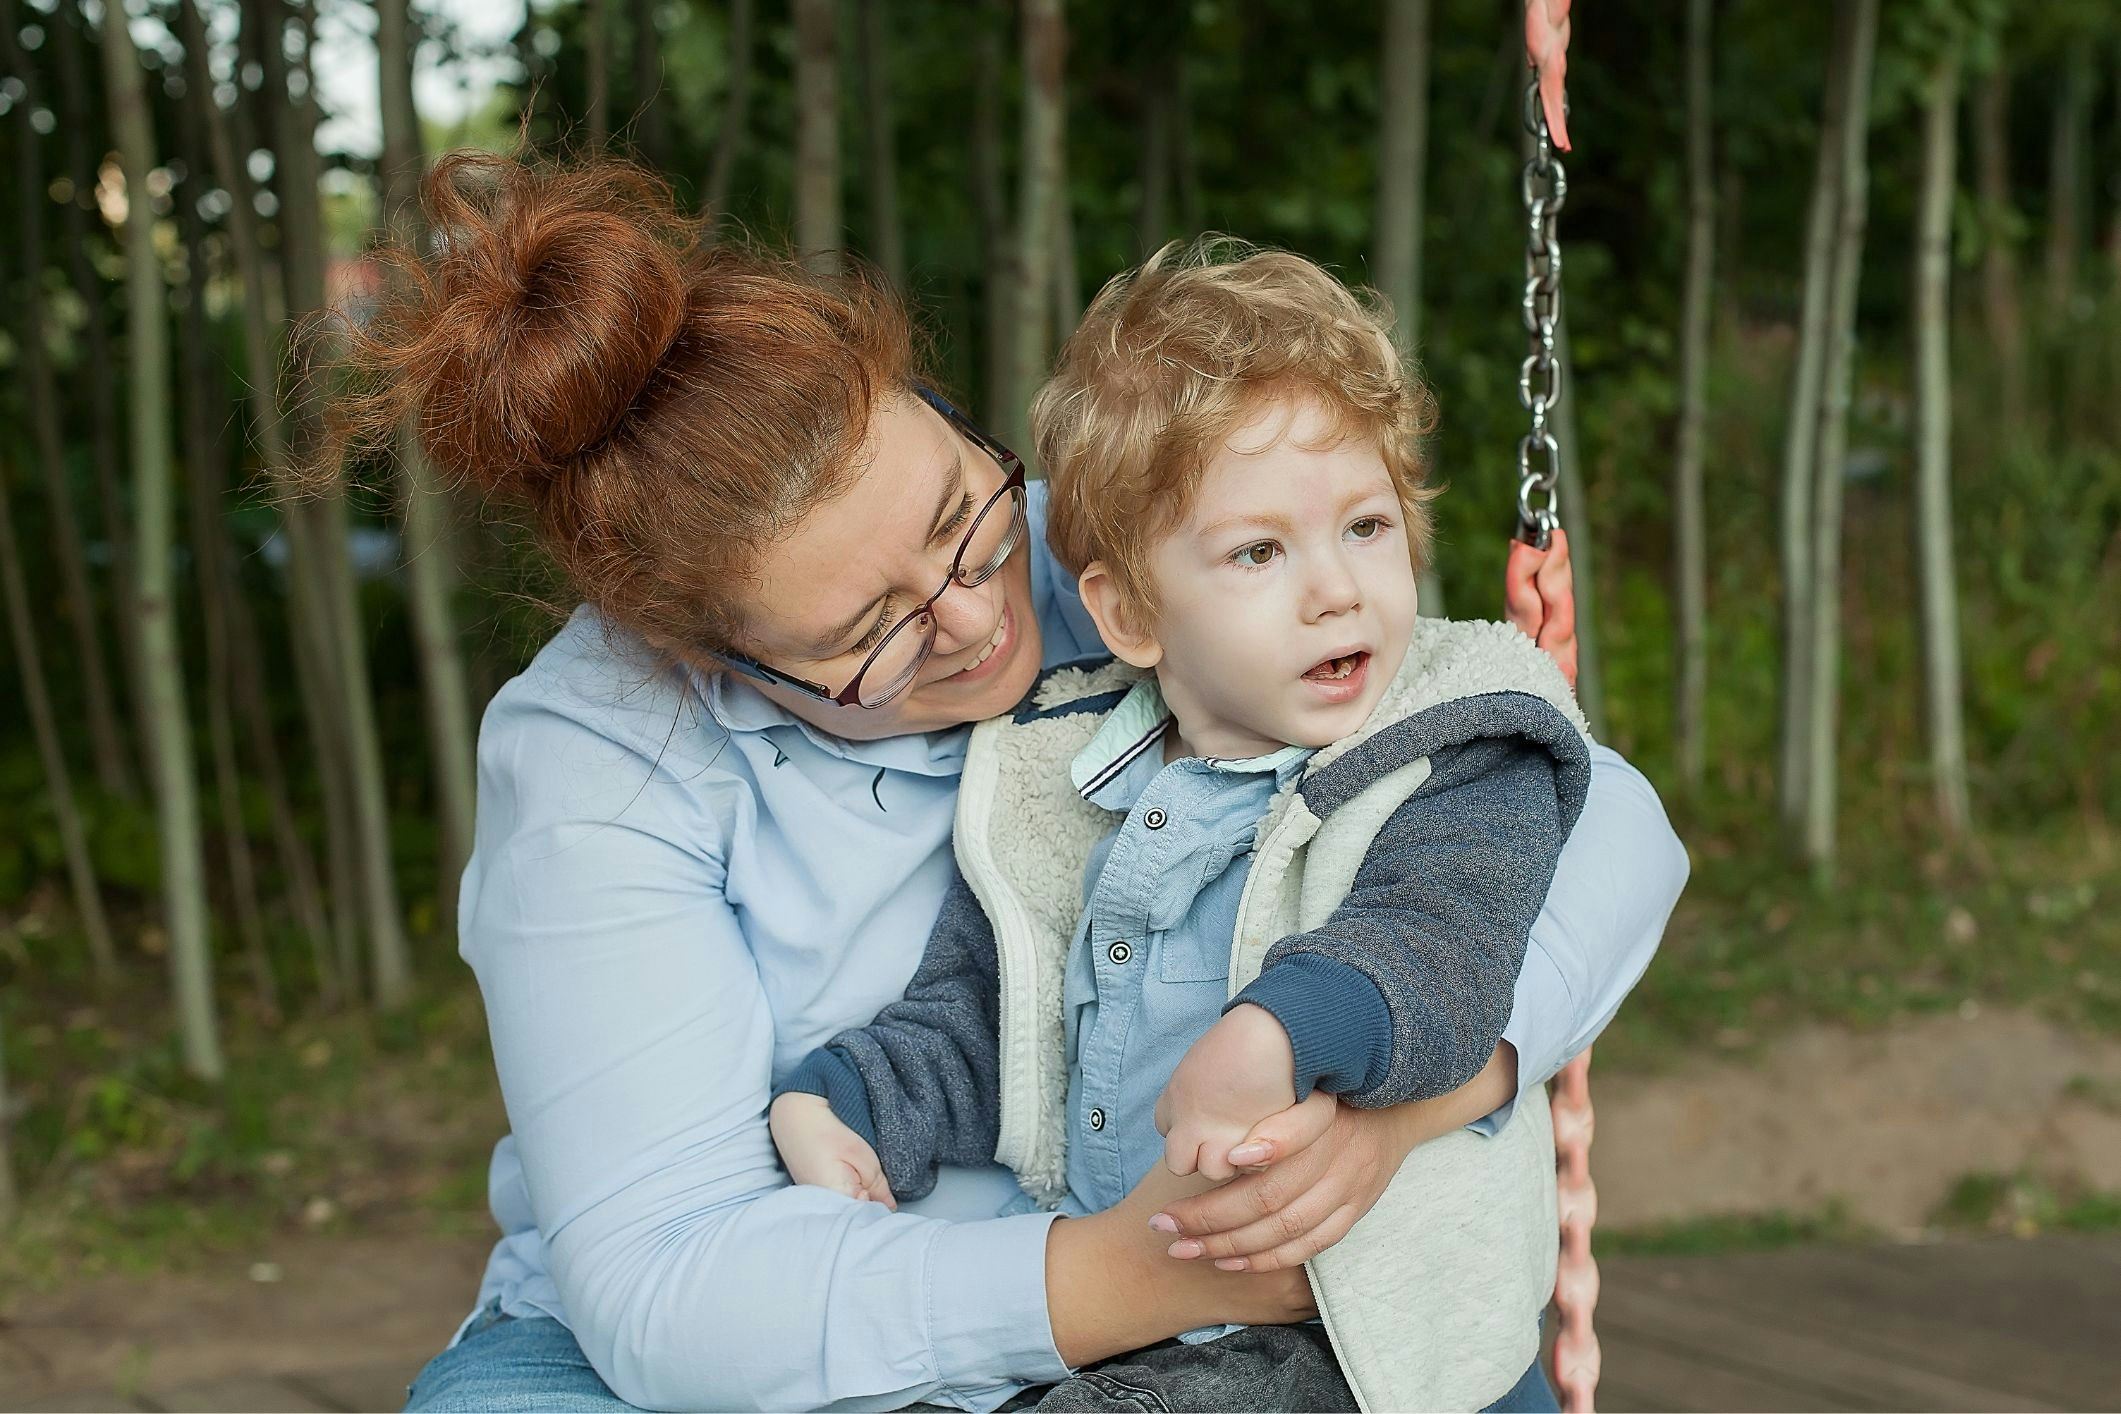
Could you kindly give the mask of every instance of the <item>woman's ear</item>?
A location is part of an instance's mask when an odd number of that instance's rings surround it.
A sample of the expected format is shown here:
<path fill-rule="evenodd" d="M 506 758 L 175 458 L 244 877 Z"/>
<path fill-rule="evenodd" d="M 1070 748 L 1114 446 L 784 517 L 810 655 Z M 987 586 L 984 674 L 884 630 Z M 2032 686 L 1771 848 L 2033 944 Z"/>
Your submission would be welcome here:
<path fill-rule="evenodd" d="M 1162 657 L 1161 646 L 1143 620 L 1143 616 L 1123 592 L 1116 578 L 1102 561 L 1094 561 L 1083 570 L 1078 579 L 1079 592 L 1106 645 L 1119 659 L 1139 668 L 1148 669 L 1155 667 Z"/>

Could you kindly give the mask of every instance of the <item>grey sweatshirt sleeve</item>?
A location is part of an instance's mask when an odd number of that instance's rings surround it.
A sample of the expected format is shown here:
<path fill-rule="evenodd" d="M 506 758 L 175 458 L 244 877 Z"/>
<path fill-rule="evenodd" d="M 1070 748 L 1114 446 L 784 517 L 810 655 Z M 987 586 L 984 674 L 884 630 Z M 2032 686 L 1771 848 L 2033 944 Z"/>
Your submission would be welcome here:
<path fill-rule="evenodd" d="M 980 1165 L 993 1160 L 999 1132 L 998 960 L 992 926 L 961 875 L 948 893 L 923 959 L 901 999 L 886 1006 L 869 1025 L 843 1031 L 800 1063 L 776 1092 L 812 1093 L 825 1097 L 836 1115 L 872 1145 L 896 1199 L 921 1198 L 933 1189 L 940 1164 Z"/>
<path fill-rule="evenodd" d="M 1573 813 L 1557 777 L 1568 767 L 1547 748 L 1513 735 L 1477 739 L 1431 752 L 1431 775 L 1378 832 L 1345 901 L 1320 928 L 1283 939 L 1269 950 L 1262 973 L 1230 1003 L 1253 1002 L 1280 1018 L 1296 1052 L 1299 1098 L 1316 1085 L 1366 1108 L 1443 1095 L 1464 1085 L 1488 1062 L 1507 1024 L 1532 925 L 1546 896 Z"/>

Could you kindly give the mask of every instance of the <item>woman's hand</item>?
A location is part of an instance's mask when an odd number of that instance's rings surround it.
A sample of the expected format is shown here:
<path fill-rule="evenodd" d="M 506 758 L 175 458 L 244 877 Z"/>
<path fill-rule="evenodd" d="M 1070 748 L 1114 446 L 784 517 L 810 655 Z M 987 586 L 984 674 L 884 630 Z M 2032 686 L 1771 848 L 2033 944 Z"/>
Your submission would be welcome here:
<path fill-rule="evenodd" d="M 1573 689 L 1577 679 L 1578 650 L 1572 568 L 1566 532 L 1556 528 L 1545 551 L 1512 539 L 1506 564 L 1505 601 L 1507 619 L 1552 656 Z"/>
<path fill-rule="evenodd" d="M 1262 1166 L 1257 1171 L 1211 1190 L 1165 1203 L 1151 1220 L 1158 1230 L 1179 1237 L 1167 1249 L 1169 1256 L 1188 1261 L 1205 1257 L 1227 1272 L 1267 1273 L 1297 1267 L 1341 1239 L 1375 1204 L 1407 1156 L 1417 1145 L 1466 1125 L 1505 1104 L 1517 1089 L 1515 1049 L 1504 1041 L 1475 1079 L 1448 1095 L 1380 1110 L 1359 1110 L 1320 1094 L 1266 1121 L 1230 1156 L 1236 1162 Z M 1331 1104 L 1337 1112 L 1314 1141 L 1301 1143 L 1302 1135 L 1315 1130 L 1315 1116 L 1304 1112 L 1315 1103 Z"/>
<path fill-rule="evenodd" d="M 1570 151 L 1563 101 L 1566 67 L 1566 53 L 1571 33 L 1570 0 L 1527 0 L 1525 22 L 1527 56 L 1539 79 L 1542 105 L 1554 144 L 1563 151 Z"/>

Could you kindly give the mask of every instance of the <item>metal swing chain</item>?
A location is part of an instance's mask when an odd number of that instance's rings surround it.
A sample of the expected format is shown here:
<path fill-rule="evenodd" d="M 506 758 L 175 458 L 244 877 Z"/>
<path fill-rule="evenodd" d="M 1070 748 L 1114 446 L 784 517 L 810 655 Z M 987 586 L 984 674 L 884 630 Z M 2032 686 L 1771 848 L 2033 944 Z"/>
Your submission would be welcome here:
<path fill-rule="evenodd" d="M 1561 371 L 1555 347 L 1562 269 L 1556 222 L 1567 195 L 1566 173 L 1553 148 L 1535 75 L 1525 91 L 1523 124 L 1535 140 L 1535 151 L 1522 170 L 1521 190 L 1526 216 L 1525 288 L 1522 303 L 1522 321 L 1530 340 L 1530 352 L 1521 364 L 1518 389 L 1521 404 L 1530 415 L 1530 431 L 1520 439 L 1517 456 L 1519 474 L 1516 539 L 1540 549 L 1547 548 L 1552 532 L 1559 527 L 1560 449 L 1547 420 L 1561 397 Z M 1535 471 L 1535 457 L 1544 465 Z"/>

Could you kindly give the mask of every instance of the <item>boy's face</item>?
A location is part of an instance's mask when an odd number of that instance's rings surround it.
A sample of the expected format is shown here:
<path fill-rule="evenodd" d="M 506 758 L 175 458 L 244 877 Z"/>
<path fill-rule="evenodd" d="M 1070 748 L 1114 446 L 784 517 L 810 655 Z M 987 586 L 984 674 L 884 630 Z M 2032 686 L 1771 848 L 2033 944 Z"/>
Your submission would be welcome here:
<path fill-rule="evenodd" d="M 1324 746 L 1359 729 L 1401 667 L 1416 617 L 1417 593 L 1401 506 L 1377 445 L 1356 439 L 1337 441 L 1328 415 L 1311 399 L 1270 402 L 1232 436 L 1206 468 L 1195 502 L 1183 520 L 1150 554 L 1150 569 L 1162 603 L 1144 642 L 1189 751 L 1206 756 L 1244 758 L 1271 753 L 1285 745 Z"/>

